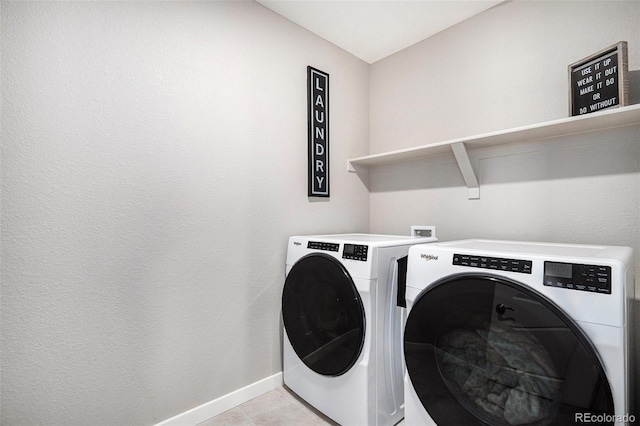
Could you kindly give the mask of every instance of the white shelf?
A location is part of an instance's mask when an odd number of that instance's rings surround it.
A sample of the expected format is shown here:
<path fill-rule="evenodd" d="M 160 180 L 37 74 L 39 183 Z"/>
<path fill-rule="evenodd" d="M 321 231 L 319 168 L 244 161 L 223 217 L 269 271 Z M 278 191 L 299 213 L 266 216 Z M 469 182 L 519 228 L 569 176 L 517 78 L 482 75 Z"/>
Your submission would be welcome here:
<path fill-rule="evenodd" d="M 500 131 L 428 144 L 420 146 L 350 159 L 347 165 L 349 171 L 356 172 L 374 166 L 410 161 L 422 158 L 454 152 L 457 161 L 469 190 L 469 198 L 479 198 L 479 184 L 468 158 L 466 149 L 500 145 L 529 140 L 537 140 L 595 131 L 605 129 L 640 124 L 640 104 L 598 112 Z"/>

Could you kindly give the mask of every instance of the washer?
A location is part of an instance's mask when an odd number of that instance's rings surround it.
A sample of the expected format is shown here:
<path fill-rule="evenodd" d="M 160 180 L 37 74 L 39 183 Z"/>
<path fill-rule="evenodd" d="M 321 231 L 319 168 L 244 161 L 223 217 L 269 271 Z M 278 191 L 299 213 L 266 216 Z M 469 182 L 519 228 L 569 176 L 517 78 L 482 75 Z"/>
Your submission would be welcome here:
<path fill-rule="evenodd" d="M 409 251 L 406 296 L 408 313 L 403 340 L 405 363 L 405 425 L 561 425 L 581 423 L 625 424 L 631 421 L 632 381 L 631 333 L 634 290 L 632 250 L 626 247 L 572 245 L 480 240 L 467 240 L 411 247 Z"/>
<path fill-rule="evenodd" d="M 411 245 L 436 241 L 434 227 L 421 229 L 423 237 L 353 234 L 315 236 L 296 236 L 289 239 L 282 303 L 284 331 L 283 347 L 284 383 L 293 391 L 325 415 L 342 425 L 393 425 L 403 418 L 403 378 L 401 351 L 402 309 L 397 306 L 398 298 L 397 288 L 398 276 L 406 274 L 406 255 Z"/>

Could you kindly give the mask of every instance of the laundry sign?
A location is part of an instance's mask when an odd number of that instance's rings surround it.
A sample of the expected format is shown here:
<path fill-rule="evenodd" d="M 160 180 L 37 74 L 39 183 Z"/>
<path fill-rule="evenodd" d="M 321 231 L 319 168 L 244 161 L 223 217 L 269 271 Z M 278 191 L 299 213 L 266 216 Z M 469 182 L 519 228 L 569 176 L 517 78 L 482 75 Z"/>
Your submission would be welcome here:
<path fill-rule="evenodd" d="M 628 81 L 627 77 L 628 69 L 627 43 L 622 41 L 575 63 L 569 66 L 569 78 L 570 88 L 569 109 L 570 117 L 599 111 L 608 108 L 628 105 Z"/>
<path fill-rule="evenodd" d="M 329 81 L 329 75 L 308 65 L 307 70 L 308 108 L 308 197 L 329 197 Z"/>

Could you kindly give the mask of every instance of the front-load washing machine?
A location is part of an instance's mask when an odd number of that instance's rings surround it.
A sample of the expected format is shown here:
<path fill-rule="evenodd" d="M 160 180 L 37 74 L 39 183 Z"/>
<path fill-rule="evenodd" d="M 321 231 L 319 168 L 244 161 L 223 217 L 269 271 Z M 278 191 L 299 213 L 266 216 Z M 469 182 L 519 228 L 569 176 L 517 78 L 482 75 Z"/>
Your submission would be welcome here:
<path fill-rule="evenodd" d="M 398 307 L 397 276 L 406 274 L 406 255 L 411 245 L 436 241 L 434 227 L 425 227 L 422 232 L 423 237 L 354 234 L 290 237 L 286 263 L 286 277 L 282 298 L 282 312 L 284 328 L 283 350 L 284 384 L 325 415 L 342 425 L 393 425 L 403 418 L 403 365 L 401 356 L 402 308 Z"/>
<path fill-rule="evenodd" d="M 409 251 L 406 288 L 407 316 L 404 334 L 406 425 L 512 425 L 625 424 L 634 421 L 630 406 L 632 395 L 632 304 L 634 289 L 632 249 L 624 247 L 573 245 L 477 240 L 466 240 L 411 247 Z"/>

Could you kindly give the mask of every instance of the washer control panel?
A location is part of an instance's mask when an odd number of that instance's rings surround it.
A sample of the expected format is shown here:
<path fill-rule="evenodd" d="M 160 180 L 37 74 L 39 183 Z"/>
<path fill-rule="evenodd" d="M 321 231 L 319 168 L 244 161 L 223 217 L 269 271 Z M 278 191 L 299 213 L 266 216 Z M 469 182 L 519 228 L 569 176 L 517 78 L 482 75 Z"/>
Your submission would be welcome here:
<path fill-rule="evenodd" d="M 339 244 L 333 243 L 321 242 L 313 241 L 309 241 L 307 247 L 309 249 L 321 250 L 328 251 L 338 252 L 339 250 Z"/>
<path fill-rule="evenodd" d="M 544 261 L 544 278 L 543 285 L 548 286 L 605 294 L 611 294 L 611 267 L 606 266 L 589 265 Z"/>
<path fill-rule="evenodd" d="M 345 259 L 355 260 L 362 261 L 367 261 L 368 247 L 367 245 L 344 244 L 344 246 L 342 258 Z"/>
<path fill-rule="evenodd" d="M 489 269 L 513 272 L 531 274 L 532 266 L 532 261 L 507 258 L 498 258 L 481 256 L 458 254 L 453 254 L 453 265 L 467 266 L 476 268 Z"/>

